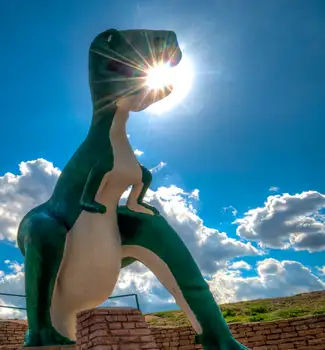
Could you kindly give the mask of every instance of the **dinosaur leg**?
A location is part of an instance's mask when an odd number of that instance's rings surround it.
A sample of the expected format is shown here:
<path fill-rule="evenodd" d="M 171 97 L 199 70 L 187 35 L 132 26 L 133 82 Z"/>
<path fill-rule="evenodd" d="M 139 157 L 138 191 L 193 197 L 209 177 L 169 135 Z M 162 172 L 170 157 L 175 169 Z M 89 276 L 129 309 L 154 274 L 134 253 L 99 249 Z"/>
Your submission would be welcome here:
<path fill-rule="evenodd" d="M 25 256 L 25 281 L 28 327 L 30 327 L 26 333 L 24 347 L 36 346 L 72 344 L 75 343 L 58 333 L 52 325 L 50 314 L 50 307 L 54 284 L 63 254 L 67 230 L 65 226 L 52 217 L 48 213 L 39 211 L 32 211 L 25 217 L 20 226 L 18 235 L 19 245 Z"/>
<path fill-rule="evenodd" d="M 197 334 L 197 341 L 203 345 L 205 350 L 248 350 L 233 338 L 220 310 L 213 297 L 206 282 L 200 272 L 190 253 L 178 235 L 162 216 L 133 212 L 126 207 L 120 207 L 118 211 L 119 225 L 122 238 L 124 258 L 134 258 L 150 268 L 160 281 L 174 297 L 177 303 L 187 315 Z"/>

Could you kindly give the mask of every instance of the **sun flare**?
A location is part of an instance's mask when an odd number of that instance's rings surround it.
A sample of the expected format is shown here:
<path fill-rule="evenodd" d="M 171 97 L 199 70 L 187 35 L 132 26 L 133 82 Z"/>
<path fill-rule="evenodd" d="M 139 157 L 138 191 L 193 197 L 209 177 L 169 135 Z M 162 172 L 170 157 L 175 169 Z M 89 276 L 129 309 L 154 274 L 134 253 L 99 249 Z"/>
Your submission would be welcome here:
<path fill-rule="evenodd" d="M 171 85 L 173 89 L 170 95 L 146 108 L 150 113 L 161 114 L 171 109 L 185 98 L 191 88 L 194 74 L 192 64 L 189 58 L 184 55 L 180 63 L 176 66 L 172 67 L 168 64 L 163 64 L 157 65 L 149 70 L 147 73 L 146 84 L 150 89 L 160 89 L 166 86 Z"/>
<path fill-rule="evenodd" d="M 149 88 L 153 89 L 157 89 L 162 88 L 170 84 L 172 84 L 172 66 L 171 68 L 169 64 L 160 64 L 162 65 L 157 65 L 157 66 L 150 69 L 147 73 L 146 84 Z"/>

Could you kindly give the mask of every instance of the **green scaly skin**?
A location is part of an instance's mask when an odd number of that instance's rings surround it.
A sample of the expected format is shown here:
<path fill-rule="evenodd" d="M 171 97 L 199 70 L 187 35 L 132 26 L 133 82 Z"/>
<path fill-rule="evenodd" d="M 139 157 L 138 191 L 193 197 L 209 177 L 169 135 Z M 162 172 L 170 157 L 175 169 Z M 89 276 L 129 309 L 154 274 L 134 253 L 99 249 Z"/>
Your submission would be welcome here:
<path fill-rule="evenodd" d="M 136 79 L 124 80 L 125 76 L 134 78 L 143 76 L 143 72 L 134 68 L 134 63 L 145 66 L 143 57 L 151 63 L 151 57 L 160 55 L 164 46 L 166 54 L 163 58 L 176 65 L 181 58 L 181 52 L 178 46 L 175 33 L 168 31 L 158 31 L 142 30 L 120 31 L 111 29 L 98 35 L 92 43 L 89 52 L 90 85 L 94 109 L 92 120 L 88 135 L 62 171 L 52 195 L 48 201 L 33 209 L 24 217 L 20 224 L 18 234 L 18 244 L 25 259 L 25 277 L 28 330 L 25 337 L 24 347 L 73 344 L 74 342 L 60 334 L 52 325 L 50 314 L 51 299 L 59 267 L 62 259 L 67 232 L 71 229 L 82 210 L 97 213 L 104 213 L 109 209 L 94 200 L 103 176 L 114 167 L 114 159 L 111 145 L 108 135 L 116 109 L 114 102 L 121 94 L 132 93 L 137 83 Z M 178 235 L 156 209 L 143 202 L 144 195 L 151 182 L 151 173 L 141 165 L 143 188 L 138 199 L 138 203 L 152 210 L 154 215 L 132 211 L 125 206 L 119 207 L 117 211 L 119 228 L 123 245 L 138 245 L 149 249 L 157 255 L 166 263 L 173 274 L 186 300 L 202 326 L 203 334 L 197 339 L 206 349 L 225 350 L 247 349 L 234 340 L 210 291 L 190 253 Z M 131 256 L 122 260 L 123 268 L 136 260 Z M 120 63 L 122 57 L 127 64 Z M 141 53 L 137 52 L 141 47 Z"/>

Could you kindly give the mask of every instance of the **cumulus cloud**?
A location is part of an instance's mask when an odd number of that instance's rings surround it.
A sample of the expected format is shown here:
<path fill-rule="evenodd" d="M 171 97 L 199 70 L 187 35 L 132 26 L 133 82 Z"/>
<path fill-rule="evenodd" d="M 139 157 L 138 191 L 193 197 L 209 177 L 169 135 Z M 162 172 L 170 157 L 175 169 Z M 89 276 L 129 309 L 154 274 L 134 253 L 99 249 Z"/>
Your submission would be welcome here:
<path fill-rule="evenodd" d="M 235 257 L 260 255 L 264 252 L 259 250 L 250 243 L 245 242 L 229 237 L 225 232 L 221 232 L 216 229 L 205 226 L 203 221 L 196 213 L 195 205 L 199 198 L 199 190 L 194 190 L 191 192 L 187 192 L 176 186 L 172 185 L 168 187 L 163 186 L 154 191 L 149 189 L 145 197 L 145 201 L 158 209 L 161 214 L 167 219 L 169 223 L 181 237 L 197 262 L 202 272 L 207 275 L 212 274 L 219 268 L 227 267 L 227 262 Z M 130 190 L 123 193 L 121 204 L 125 203 Z"/>
<path fill-rule="evenodd" d="M 5 260 L 5 262 L 8 266 L 9 272 L 7 274 L 0 270 L 0 289 L 1 293 L 6 293 L 24 295 L 24 279 L 23 264 L 20 264 L 15 261 Z M 26 318 L 26 313 L 22 310 L 0 307 L 0 319 Z M 0 305 L 12 306 L 25 307 L 25 298 L 16 297 L 10 296 L 4 296 L 0 295 Z"/>
<path fill-rule="evenodd" d="M 271 186 L 268 190 L 271 192 L 278 192 L 279 191 L 279 187 L 277 186 Z"/>
<path fill-rule="evenodd" d="M 307 191 L 299 194 L 291 195 L 287 193 L 280 195 L 269 196 L 264 204 L 265 206 L 252 209 L 245 213 L 243 218 L 236 219 L 234 223 L 239 225 L 236 232 L 240 237 L 259 242 L 260 246 L 273 248 L 286 249 L 291 247 L 296 250 L 321 251 L 325 249 L 325 219 L 321 211 L 325 206 L 325 195 L 315 191 Z"/>
<path fill-rule="evenodd" d="M 163 287 L 155 275 L 141 263 L 137 262 L 121 270 L 119 278 L 114 290 L 113 295 L 120 295 L 134 293 L 138 295 L 140 307 L 142 312 L 149 312 L 156 311 L 172 309 L 175 309 L 175 300 L 169 293 L 166 288 Z M 134 299 L 126 298 L 119 298 L 108 302 L 111 306 L 113 301 L 116 306 L 136 305 Z"/>
<path fill-rule="evenodd" d="M 244 300 L 248 300 L 262 298 L 287 296 L 305 292 L 325 289 L 325 282 L 312 273 L 311 270 L 299 262 L 286 260 L 281 261 L 271 258 L 257 262 L 257 275 L 253 277 L 243 277 L 240 271 L 234 271 L 225 269 L 217 271 L 208 283 L 216 299 L 219 303 L 223 303 Z"/>
<path fill-rule="evenodd" d="M 238 261 L 237 261 L 233 263 L 228 267 L 231 269 L 235 269 L 235 270 L 239 269 L 240 271 L 240 269 L 245 270 L 251 270 L 252 267 L 246 262 L 242 260 Z"/>
<path fill-rule="evenodd" d="M 20 174 L 15 175 L 9 172 L 0 177 L 0 240 L 6 239 L 12 241 L 16 241 L 17 228 L 22 217 L 32 208 L 48 199 L 60 174 L 60 170 L 54 167 L 52 163 L 43 159 L 31 160 L 33 161 L 21 162 L 19 165 Z"/>
<path fill-rule="evenodd" d="M 189 249 L 196 260 L 203 273 L 208 274 L 214 273 L 216 269 L 225 265 L 227 261 L 240 256 L 251 256 L 263 253 L 257 249 L 250 243 L 246 243 L 228 236 L 225 232 L 221 232 L 216 229 L 205 226 L 203 220 L 197 215 L 194 204 L 196 200 L 193 192 L 189 193 L 178 187 L 172 185 L 168 187 L 160 187 L 155 191 L 148 190 L 145 200 L 158 209 L 163 216 L 165 216 L 170 224 L 181 237 Z"/>
<path fill-rule="evenodd" d="M 144 152 L 138 149 L 136 149 L 135 148 L 134 153 L 136 156 L 140 156 L 143 155 Z"/>
<path fill-rule="evenodd" d="M 325 275 L 325 265 L 321 267 L 317 267 L 317 269 L 321 275 Z"/>
<path fill-rule="evenodd" d="M 150 169 L 151 173 L 154 173 L 152 174 L 156 173 L 165 167 L 168 164 L 165 162 L 161 161 L 158 165 Z"/>
<path fill-rule="evenodd" d="M 199 200 L 199 189 L 194 189 L 191 193 L 190 197 L 196 199 L 194 200 Z"/>
<path fill-rule="evenodd" d="M 231 205 L 228 206 L 223 208 L 223 211 L 226 212 L 230 211 L 233 216 L 236 217 L 238 213 L 237 209 Z"/>

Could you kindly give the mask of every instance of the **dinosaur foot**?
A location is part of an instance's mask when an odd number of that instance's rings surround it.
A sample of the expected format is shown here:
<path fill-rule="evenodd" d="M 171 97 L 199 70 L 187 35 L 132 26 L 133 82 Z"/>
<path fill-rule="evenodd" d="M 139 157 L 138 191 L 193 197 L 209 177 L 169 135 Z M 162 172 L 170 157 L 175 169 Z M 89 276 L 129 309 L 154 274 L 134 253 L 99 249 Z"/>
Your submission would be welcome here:
<path fill-rule="evenodd" d="M 49 327 L 43 328 L 37 331 L 29 330 L 27 332 L 25 336 L 25 340 L 24 347 L 38 347 L 42 346 L 42 347 L 46 346 L 55 345 L 61 346 L 59 345 L 71 345 L 76 343 L 65 337 L 56 331 L 53 326 Z M 60 347 L 57 348 L 60 349 Z"/>

